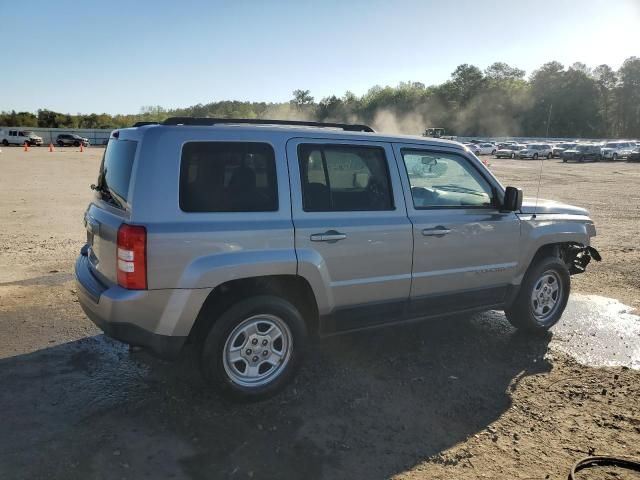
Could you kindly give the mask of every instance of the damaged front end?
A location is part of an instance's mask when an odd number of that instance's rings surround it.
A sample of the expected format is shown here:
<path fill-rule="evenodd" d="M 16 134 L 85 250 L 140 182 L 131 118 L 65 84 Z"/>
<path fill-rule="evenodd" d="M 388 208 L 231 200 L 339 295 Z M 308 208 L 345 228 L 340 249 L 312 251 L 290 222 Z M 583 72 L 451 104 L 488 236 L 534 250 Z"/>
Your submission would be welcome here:
<path fill-rule="evenodd" d="M 579 244 L 569 244 L 564 247 L 561 252 L 562 258 L 568 267 L 571 275 L 582 273 L 585 271 L 587 266 L 592 259 L 596 261 L 601 261 L 601 256 L 595 248 Z"/>

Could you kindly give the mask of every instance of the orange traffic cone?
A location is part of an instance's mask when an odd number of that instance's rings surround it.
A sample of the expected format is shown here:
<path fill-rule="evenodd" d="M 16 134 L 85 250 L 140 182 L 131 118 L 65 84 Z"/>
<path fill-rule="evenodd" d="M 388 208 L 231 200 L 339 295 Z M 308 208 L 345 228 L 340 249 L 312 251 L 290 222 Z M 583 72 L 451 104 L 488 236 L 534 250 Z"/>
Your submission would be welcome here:
<path fill-rule="evenodd" d="M 83 152 L 84 150 L 83 144 L 81 144 L 80 147 L 80 152 Z"/>
<path fill-rule="evenodd" d="M 25 142 L 24 145 L 24 151 L 27 152 L 29 151 L 29 147 L 27 142 Z"/>
<path fill-rule="evenodd" d="M 54 152 L 54 147 L 52 143 L 50 143 L 49 146 L 49 152 Z"/>

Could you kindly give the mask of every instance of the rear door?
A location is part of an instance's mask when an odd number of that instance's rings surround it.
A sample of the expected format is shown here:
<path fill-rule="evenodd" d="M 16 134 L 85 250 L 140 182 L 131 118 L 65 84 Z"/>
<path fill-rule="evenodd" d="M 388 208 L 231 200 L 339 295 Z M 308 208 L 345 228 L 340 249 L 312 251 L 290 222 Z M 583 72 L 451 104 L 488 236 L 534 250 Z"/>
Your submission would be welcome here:
<path fill-rule="evenodd" d="M 398 171 L 390 144 L 364 141 L 336 141 L 304 138 L 288 140 L 287 149 L 291 186 L 292 210 L 299 275 L 317 280 L 327 292 L 319 307 L 321 316 L 326 317 L 323 327 L 332 330 L 343 330 L 368 326 L 401 318 L 407 303 L 410 291 L 412 252 L 412 228 L 406 213 Z"/>
<path fill-rule="evenodd" d="M 138 141 L 111 137 L 109 141 L 103 158 L 97 183 L 96 198 L 89 206 L 85 214 L 84 220 L 87 231 L 88 256 L 92 269 L 100 278 L 104 282 L 117 283 L 117 235 L 120 225 L 129 219 L 131 208 L 129 200 L 130 182 Z"/>
<path fill-rule="evenodd" d="M 502 213 L 494 206 L 499 185 L 487 175 L 477 161 L 456 150 L 442 149 L 413 145 L 394 144 L 394 148 L 398 161 L 405 193 L 408 215 L 413 224 L 414 251 L 411 296 L 411 314 L 417 316 L 496 305 L 500 305 L 514 277 L 519 256 L 520 222 L 514 212 Z"/>

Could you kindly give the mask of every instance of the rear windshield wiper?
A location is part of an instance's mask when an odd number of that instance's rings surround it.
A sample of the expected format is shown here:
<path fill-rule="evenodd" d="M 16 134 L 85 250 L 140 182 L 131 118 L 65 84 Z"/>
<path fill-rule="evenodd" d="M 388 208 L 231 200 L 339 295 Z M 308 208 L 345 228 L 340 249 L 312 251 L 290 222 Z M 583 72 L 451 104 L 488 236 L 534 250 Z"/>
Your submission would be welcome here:
<path fill-rule="evenodd" d="M 124 205 L 114 196 L 108 188 L 106 188 L 101 184 L 97 185 L 93 184 L 89 187 L 93 190 L 101 194 L 102 199 L 112 204 L 121 209 L 124 209 Z"/>

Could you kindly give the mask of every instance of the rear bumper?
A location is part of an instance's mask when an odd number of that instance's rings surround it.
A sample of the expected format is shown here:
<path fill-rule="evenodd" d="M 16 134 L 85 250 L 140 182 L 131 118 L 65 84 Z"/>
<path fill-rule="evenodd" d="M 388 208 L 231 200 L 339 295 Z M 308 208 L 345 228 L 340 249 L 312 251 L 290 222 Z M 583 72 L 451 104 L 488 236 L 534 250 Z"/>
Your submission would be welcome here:
<path fill-rule="evenodd" d="M 78 258 L 75 267 L 75 272 L 79 302 L 87 317 L 109 336 L 115 339 L 131 345 L 146 347 L 153 353 L 164 358 L 175 358 L 180 352 L 188 336 L 174 335 L 165 335 L 154 332 L 150 328 L 157 327 L 160 322 L 166 318 L 165 312 L 170 302 L 170 294 L 165 291 L 153 291 L 131 290 L 124 289 L 116 285 L 112 286 L 105 285 L 92 273 L 88 258 L 83 252 Z"/>

